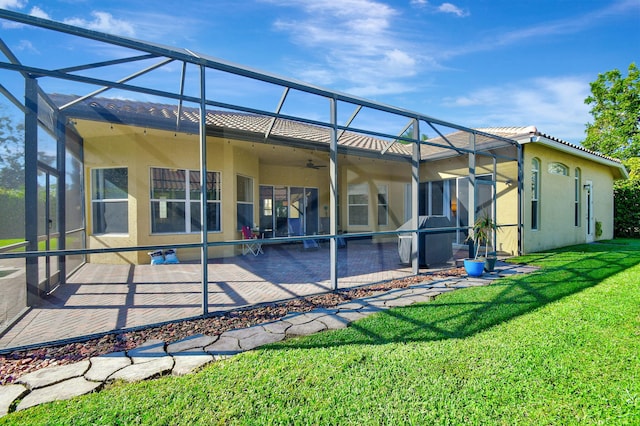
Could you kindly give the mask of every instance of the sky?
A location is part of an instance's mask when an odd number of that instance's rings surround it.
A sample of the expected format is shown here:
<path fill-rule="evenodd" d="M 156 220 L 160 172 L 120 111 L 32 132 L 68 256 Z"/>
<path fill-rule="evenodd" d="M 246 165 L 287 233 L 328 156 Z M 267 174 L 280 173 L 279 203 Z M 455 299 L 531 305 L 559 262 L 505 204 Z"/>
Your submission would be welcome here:
<path fill-rule="evenodd" d="M 590 84 L 601 73 L 617 68 L 625 74 L 632 61 L 640 66 L 640 0 L 454 0 L 449 1 L 415 0 L 247 0 L 183 1 L 0 0 L 0 8 L 6 9 L 100 31 L 192 50 L 244 66 L 410 110 L 469 127 L 536 126 L 539 131 L 576 144 L 584 139 L 585 125 L 593 119 L 584 100 L 590 93 Z M 71 63 L 83 63 L 79 50 L 47 48 L 47 40 L 38 40 L 42 32 L 27 31 L 21 26 L 0 19 L 0 37 L 14 52 L 54 63 L 62 55 Z"/>

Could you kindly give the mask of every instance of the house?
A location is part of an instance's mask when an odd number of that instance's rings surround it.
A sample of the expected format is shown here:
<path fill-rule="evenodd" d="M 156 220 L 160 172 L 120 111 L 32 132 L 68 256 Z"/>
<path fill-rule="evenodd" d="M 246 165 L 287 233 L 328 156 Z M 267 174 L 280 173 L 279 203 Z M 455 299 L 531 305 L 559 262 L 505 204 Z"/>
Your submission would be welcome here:
<path fill-rule="evenodd" d="M 474 135 L 472 142 L 468 133 L 459 130 L 424 140 L 420 162 L 419 215 L 448 217 L 456 246 L 466 245 L 466 227 L 482 212 L 493 216 L 502 227 L 495 240 L 495 249 L 506 256 L 537 251 L 613 236 L 613 180 L 628 177 L 622 163 L 542 133 L 533 126 L 477 129 L 483 134 L 491 134 L 518 141 L 522 160 L 519 168 L 517 148 L 500 140 Z M 169 105 L 100 98 L 79 101 L 69 95 L 51 95 L 58 105 L 75 103 L 64 112 L 83 141 L 85 175 L 88 248 L 185 244 L 200 241 L 200 194 L 199 149 L 197 129 L 198 110 Z M 329 132 L 320 126 L 253 114 L 209 110 L 207 117 L 207 193 L 209 241 L 239 240 L 241 226 L 251 226 L 263 238 L 274 239 L 296 235 L 320 235 L 329 233 Z M 339 134 L 338 228 L 341 233 L 393 232 L 411 217 L 411 145 L 346 131 Z M 143 251 L 121 253 L 90 254 L 90 262 L 149 263 L 149 259 Z M 239 254 L 237 246 L 209 247 L 209 257 L 227 257 Z M 183 259 L 197 259 L 198 251 L 182 251 Z M 475 143 L 473 159 L 463 147 Z M 396 235 L 382 235 L 374 238 L 391 239 Z M 519 169 L 523 185 L 519 195 Z"/>

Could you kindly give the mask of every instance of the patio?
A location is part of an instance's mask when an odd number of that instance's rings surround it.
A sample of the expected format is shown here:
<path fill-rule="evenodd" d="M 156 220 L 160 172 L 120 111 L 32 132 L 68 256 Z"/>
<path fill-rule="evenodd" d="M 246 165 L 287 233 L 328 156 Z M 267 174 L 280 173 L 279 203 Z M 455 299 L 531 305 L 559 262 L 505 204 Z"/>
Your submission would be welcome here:
<path fill-rule="evenodd" d="M 201 312 L 201 264 L 181 263 L 170 265 L 121 265 L 85 264 L 41 304 L 31 309 L 0 337 L 0 350 L 69 339 L 199 316 Z M 208 262 L 209 274 L 208 300 L 210 313 L 233 310 L 243 307 L 331 291 L 329 249 L 326 244 L 315 250 L 304 250 L 301 244 L 263 245 L 264 254 L 212 259 Z M 374 243 L 368 240 L 348 242 L 347 247 L 339 250 L 338 263 L 339 288 L 353 287 L 412 275 L 411 265 L 400 265 L 396 242 Z M 453 257 L 466 257 L 463 253 Z"/>

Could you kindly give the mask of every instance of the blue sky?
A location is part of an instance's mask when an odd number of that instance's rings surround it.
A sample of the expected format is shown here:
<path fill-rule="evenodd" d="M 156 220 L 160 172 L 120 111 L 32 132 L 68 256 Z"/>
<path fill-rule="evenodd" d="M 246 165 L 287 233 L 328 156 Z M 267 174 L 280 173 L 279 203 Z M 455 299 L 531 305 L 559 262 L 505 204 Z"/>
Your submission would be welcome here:
<path fill-rule="evenodd" d="M 180 1 L 0 0 L 0 7 L 97 30 L 193 50 L 253 68 L 386 103 L 471 127 L 535 125 L 541 131 L 577 144 L 583 139 L 585 125 L 591 118 L 584 100 L 590 93 L 589 83 L 599 74 L 615 68 L 625 72 L 631 62 L 640 63 L 640 0 L 509 0 L 453 0 L 449 2 L 426 0 L 385 1 L 379 0 L 252 0 Z M 55 61 L 62 52 L 37 39 L 42 34 L 0 21 L 3 40 L 19 54 L 39 57 L 39 61 Z M 65 51 L 68 62 L 81 63 L 85 60 Z"/>

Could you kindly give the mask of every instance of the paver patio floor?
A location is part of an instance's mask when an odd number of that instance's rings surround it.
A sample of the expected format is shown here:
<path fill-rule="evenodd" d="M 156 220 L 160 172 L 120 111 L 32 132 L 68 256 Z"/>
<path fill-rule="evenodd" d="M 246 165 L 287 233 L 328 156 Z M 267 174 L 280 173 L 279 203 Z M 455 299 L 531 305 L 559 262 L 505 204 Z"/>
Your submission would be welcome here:
<path fill-rule="evenodd" d="M 33 308 L 0 337 L 0 349 L 20 347 L 198 316 L 202 313 L 201 264 L 185 263 L 170 265 L 108 265 L 87 263 L 38 306 Z M 330 290 L 329 249 L 325 247 L 310 251 L 303 250 L 300 245 L 274 245 L 264 247 L 264 254 L 257 256 L 249 255 L 209 260 L 208 268 L 208 301 L 210 313 L 326 292 Z M 339 250 L 338 265 L 339 289 L 399 278 L 411 275 L 411 267 L 399 263 L 396 243 L 355 242 L 349 242 L 348 248 Z"/>

